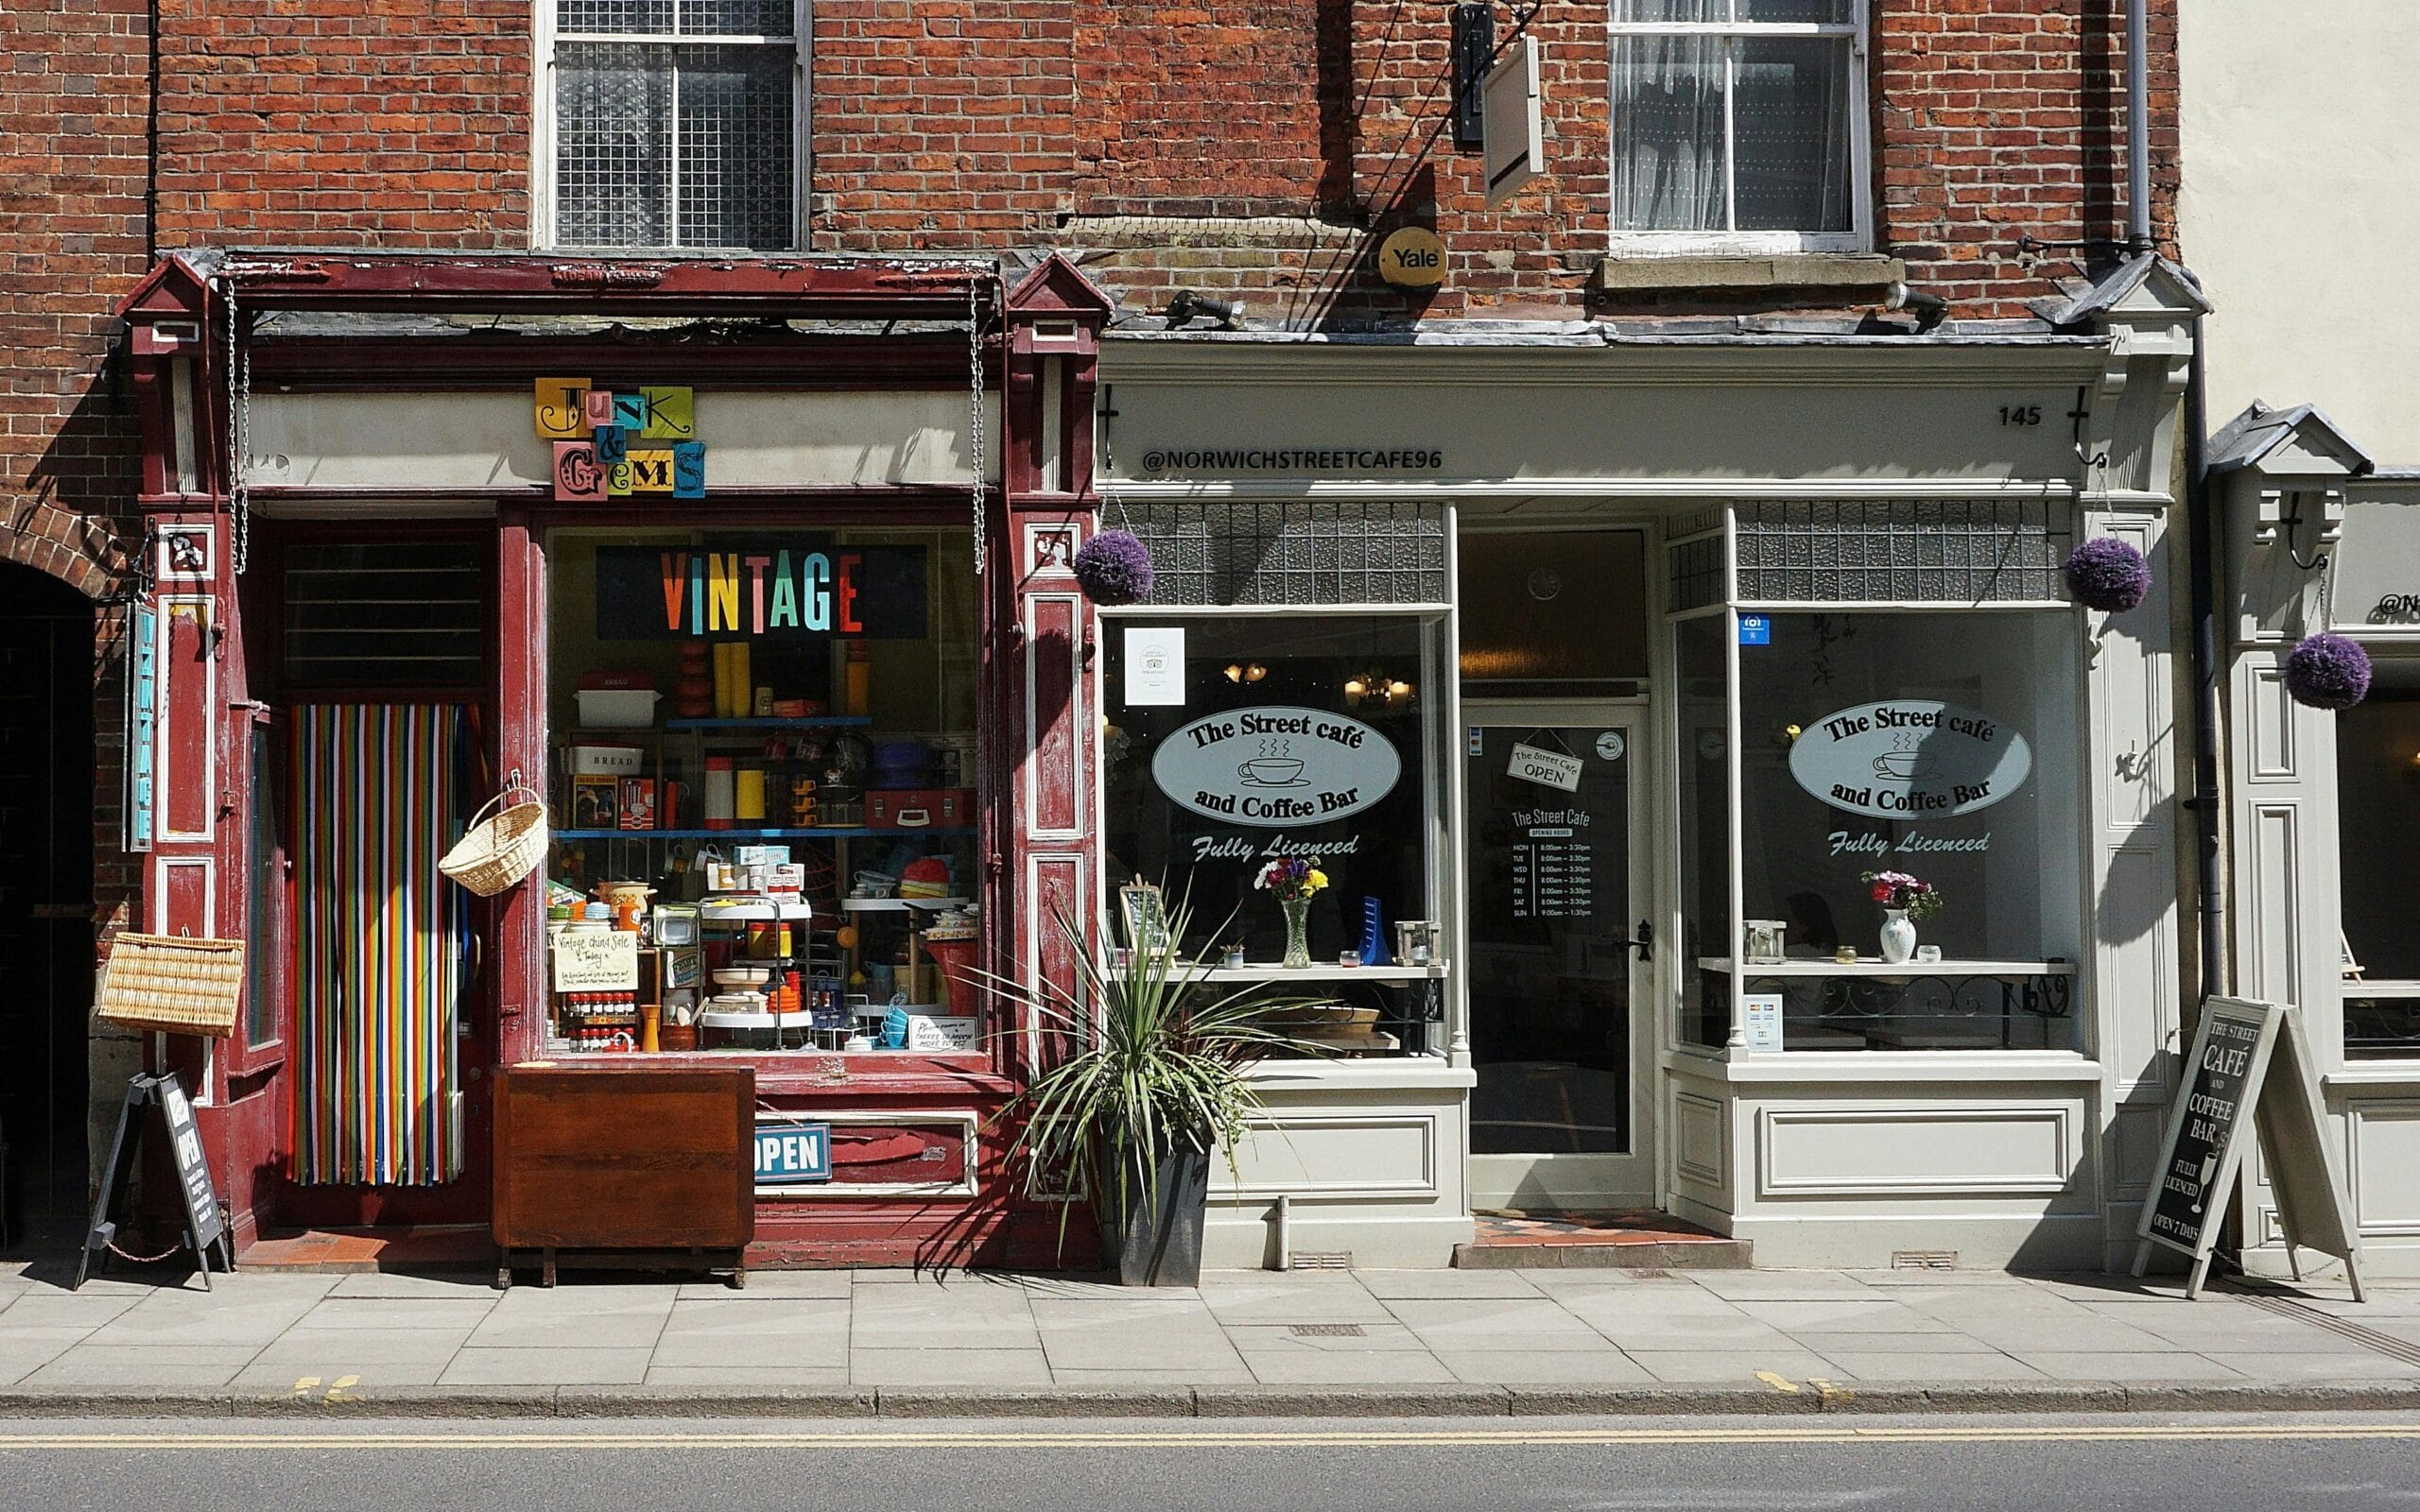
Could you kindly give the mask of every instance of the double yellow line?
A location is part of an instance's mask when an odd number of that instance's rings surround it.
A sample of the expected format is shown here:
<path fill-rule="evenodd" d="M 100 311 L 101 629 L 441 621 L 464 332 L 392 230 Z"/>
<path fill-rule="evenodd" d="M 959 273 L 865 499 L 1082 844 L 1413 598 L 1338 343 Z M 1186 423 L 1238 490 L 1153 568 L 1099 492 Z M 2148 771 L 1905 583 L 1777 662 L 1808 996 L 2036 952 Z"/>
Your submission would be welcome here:
<path fill-rule="evenodd" d="M 2069 1423 L 1792 1426 L 1724 1428 L 1347 1429 L 1305 1431 L 1207 1428 L 1197 1430 L 971 1430 L 864 1428 L 839 1422 L 821 1432 L 603 1432 L 391 1431 L 137 1431 L 102 1434 L 0 1434 L 0 1453 L 39 1451 L 159 1452 L 164 1451 L 378 1452 L 416 1449 L 457 1451 L 523 1450 L 732 1452 L 850 1449 L 1046 1449 L 1528 1448 L 1605 1445 L 2101 1443 L 2420 1440 L 2420 1423 L 2285 1422 L 2253 1424 Z"/>

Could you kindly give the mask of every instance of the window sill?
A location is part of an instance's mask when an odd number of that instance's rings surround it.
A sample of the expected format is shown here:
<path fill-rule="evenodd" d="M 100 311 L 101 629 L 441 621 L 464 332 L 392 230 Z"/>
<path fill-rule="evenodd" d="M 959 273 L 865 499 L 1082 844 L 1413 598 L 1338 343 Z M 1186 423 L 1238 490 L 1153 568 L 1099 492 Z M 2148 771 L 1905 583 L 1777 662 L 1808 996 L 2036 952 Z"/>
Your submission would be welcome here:
<path fill-rule="evenodd" d="M 2100 1082 L 2103 1073 L 2100 1062 L 2069 1051 L 1975 1050 L 1950 1051 L 1780 1052 L 1722 1057 L 1698 1053 L 1668 1052 L 1663 1060 L 1668 1071 L 1730 1083 L 1874 1083 L 1878 1082 L 1989 1083 Z"/>
<path fill-rule="evenodd" d="M 1617 251 L 1599 261 L 1590 284 L 1598 292 L 1687 291 L 1743 289 L 1784 289 L 1880 298 L 1906 277 L 1906 266 L 1900 259 L 1874 253 L 1792 252 L 1770 253 L 1721 252 L 1685 255 L 1627 254 Z"/>

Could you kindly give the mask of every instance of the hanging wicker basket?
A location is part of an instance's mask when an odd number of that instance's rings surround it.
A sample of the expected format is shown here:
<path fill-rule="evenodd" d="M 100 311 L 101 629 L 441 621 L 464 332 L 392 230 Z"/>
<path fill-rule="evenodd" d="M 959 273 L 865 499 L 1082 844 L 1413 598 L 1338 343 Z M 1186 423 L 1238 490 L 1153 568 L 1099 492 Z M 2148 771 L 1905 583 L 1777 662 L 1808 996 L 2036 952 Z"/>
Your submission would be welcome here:
<path fill-rule="evenodd" d="M 233 1033 L 245 977 L 244 941 L 125 933 L 116 936 L 101 977 L 95 1009 L 95 1019 L 123 1027 L 224 1038 Z"/>
<path fill-rule="evenodd" d="M 442 873 L 481 897 L 501 894 L 531 873 L 543 860 L 549 839 L 544 802 L 533 789 L 511 785 L 481 807 L 464 835 L 439 863 Z"/>

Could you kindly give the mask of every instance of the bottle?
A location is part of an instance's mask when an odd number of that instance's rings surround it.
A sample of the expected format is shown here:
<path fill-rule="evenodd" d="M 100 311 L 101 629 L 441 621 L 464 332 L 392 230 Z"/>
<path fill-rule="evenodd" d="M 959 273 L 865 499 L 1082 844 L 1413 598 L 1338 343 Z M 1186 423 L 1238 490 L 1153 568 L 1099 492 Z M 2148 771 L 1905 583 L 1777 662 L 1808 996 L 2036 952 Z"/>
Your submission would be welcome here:
<path fill-rule="evenodd" d="M 870 666 L 868 662 L 866 643 L 860 640 L 848 643 L 844 677 L 844 713 L 851 717 L 867 717 L 869 710 L 870 691 Z"/>
<path fill-rule="evenodd" d="M 764 768 L 757 766 L 737 768 L 734 774 L 733 818 L 736 826 L 742 828 L 763 828 L 766 823 L 766 799 L 767 775 Z"/>

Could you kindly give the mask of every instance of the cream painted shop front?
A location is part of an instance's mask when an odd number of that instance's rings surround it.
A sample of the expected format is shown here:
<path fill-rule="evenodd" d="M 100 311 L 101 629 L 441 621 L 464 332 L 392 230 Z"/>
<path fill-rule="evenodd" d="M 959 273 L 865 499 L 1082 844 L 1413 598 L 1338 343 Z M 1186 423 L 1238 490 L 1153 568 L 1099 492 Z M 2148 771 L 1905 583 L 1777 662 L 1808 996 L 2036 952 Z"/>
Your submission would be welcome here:
<path fill-rule="evenodd" d="M 2186 544 L 2175 464 L 2195 293 L 2168 265 L 2140 259 L 2040 321 L 1913 335 L 1643 335 L 1602 325 L 1483 328 L 1447 338 L 1107 332 L 1099 366 L 1100 522 L 1150 545 L 1158 583 L 1148 602 L 1100 613 L 1098 798 L 1105 902 L 1137 880 L 1190 895 L 1194 954 L 1235 944 L 1266 960 L 1280 933 L 1279 906 L 1252 882 L 1272 860 L 1315 859 L 1330 881 L 1311 908 L 1307 983 L 1366 1006 L 1348 1055 L 1263 1066 L 1264 1114 L 1231 1172 L 1215 1169 L 1206 1264 L 1253 1265 L 1349 1254 L 1357 1265 L 1447 1264 L 1481 1212 L 1656 1210 L 1751 1242 L 1759 1265 L 2105 1265 L 2128 1262 L 2199 973 L 2194 936 Z M 2063 571 L 2077 545 L 2108 536 L 2149 562 L 2149 595 L 2120 613 L 2076 603 Z M 1874 894 L 1886 871 L 1931 888 L 1910 910 L 1913 940 Z"/>

